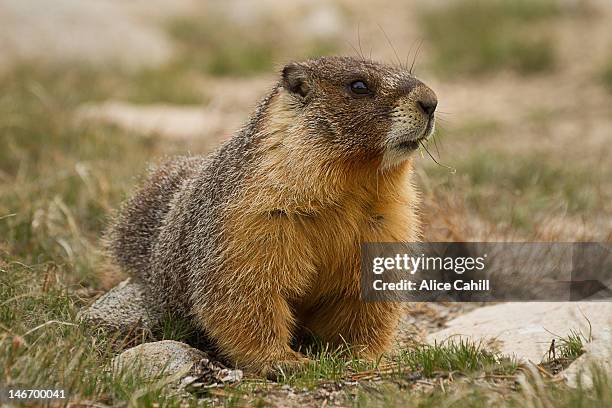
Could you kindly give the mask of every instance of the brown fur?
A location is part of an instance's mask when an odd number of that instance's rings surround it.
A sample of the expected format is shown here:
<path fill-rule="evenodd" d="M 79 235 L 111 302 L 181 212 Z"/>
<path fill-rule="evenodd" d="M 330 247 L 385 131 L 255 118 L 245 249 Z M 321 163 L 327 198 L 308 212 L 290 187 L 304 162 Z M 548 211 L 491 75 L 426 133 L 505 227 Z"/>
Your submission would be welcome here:
<path fill-rule="evenodd" d="M 290 348 L 291 339 L 298 330 L 308 330 L 333 345 L 350 344 L 358 355 L 374 358 L 388 348 L 402 310 L 397 303 L 366 303 L 360 300 L 360 246 L 362 242 L 416 241 L 419 235 L 418 196 L 410 178 L 412 164 L 401 150 L 393 155 L 402 159 L 387 163 L 388 143 L 395 143 L 399 129 L 405 128 L 410 141 L 414 134 L 428 135 L 415 103 L 415 94 L 425 93 L 427 98 L 435 98 L 430 90 L 404 71 L 373 63 L 343 58 L 329 58 L 286 66 L 281 82 L 262 103 L 250 123 L 207 161 L 188 159 L 157 171 L 154 184 L 144 187 L 145 194 L 163 183 L 173 187 L 165 201 L 159 222 L 144 231 L 155 236 L 147 247 L 130 253 L 153 254 L 146 271 L 142 257 L 136 262 L 121 251 L 130 245 L 115 245 L 114 252 L 123 264 L 134 269 L 170 307 L 190 315 L 231 361 L 264 374 L 301 365 L 304 357 Z M 124 225 L 150 212 L 148 205 L 143 207 L 138 195 L 123 213 L 134 215 L 118 221 L 124 242 L 134 228 Z M 371 99 L 352 98 L 343 83 L 362 76 L 378 91 Z M 186 167 L 190 175 L 176 178 Z"/>

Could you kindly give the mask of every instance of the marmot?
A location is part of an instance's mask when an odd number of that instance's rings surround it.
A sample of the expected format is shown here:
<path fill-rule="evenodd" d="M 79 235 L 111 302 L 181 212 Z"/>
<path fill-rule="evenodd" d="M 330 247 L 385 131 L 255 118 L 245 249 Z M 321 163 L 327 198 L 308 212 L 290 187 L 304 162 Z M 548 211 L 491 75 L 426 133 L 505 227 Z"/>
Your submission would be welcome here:
<path fill-rule="evenodd" d="M 365 242 L 412 241 L 419 239 L 418 195 L 411 179 L 411 154 L 432 134 L 437 100 L 433 91 L 404 69 L 351 57 L 325 57 L 286 65 L 277 84 L 259 104 L 248 123 L 209 157 L 181 157 L 159 167 L 134 197 L 125 204 L 111 230 L 109 246 L 116 261 L 125 270 L 142 279 L 167 309 L 189 317 L 233 364 L 269 376 L 281 369 L 297 369 L 307 360 L 289 346 L 297 330 L 308 330 L 326 343 L 352 345 L 360 357 L 376 357 L 389 346 L 401 313 L 399 303 L 367 303 L 360 300 L 360 243 Z"/>

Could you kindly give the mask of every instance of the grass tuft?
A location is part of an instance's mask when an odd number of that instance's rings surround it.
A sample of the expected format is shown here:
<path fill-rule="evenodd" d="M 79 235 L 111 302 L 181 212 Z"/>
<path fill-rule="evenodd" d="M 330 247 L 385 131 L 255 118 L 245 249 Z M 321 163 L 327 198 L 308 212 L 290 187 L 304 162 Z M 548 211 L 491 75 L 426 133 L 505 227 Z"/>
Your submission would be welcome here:
<path fill-rule="evenodd" d="M 446 373 L 456 371 L 467 373 L 478 371 L 509 373 L 514 372 L 518 366 L 517 362 L 488 351 L 481 344 L 462 339 L 457 342 L 451 341 L 441 344 L 429 345 L 425 344 L 403 351 L 399 356 L 397 361 L 400 366 L 406 366 L 421 372 L 424 377 L 431 377 L 438 373 Z"/>
<path fill-rule="evenodd" d="M 548 71 L 554 68 L 556 60 L 554 42 L 549 32 L 543 31 L 539 23 L 560 13 L 560 9 L 556 2 L 550 0 L 520 1 L 493 0 L 489 1 L 471 0 L 453 1 L 446 5 L 428 9 L 422 13 L 421 19 L 426 37 L 434 48 L 435 54 L 435 67 L 439 72 L 447 74 L 477 74 L 504 69 L 511 69 L 523 74 L 528 74 Z"/>
<path fill-rule="evenodd" d="M 612 92 L 612 58 L 610 58 L 610 62 L 607 63 L 603 68 L 601 74 L 601 78 L 602 82 L 608 91 Z"/>
<path fill-rule="evenodd" d="M 570 360 L 574 360 L 584 353 L 584 349 L 583 340 L 590 341 L 580 331 L 573 330 L 565 337 L 559 339 L 558 343 L 559 343 L 558 347 L 559 357 Z"/>

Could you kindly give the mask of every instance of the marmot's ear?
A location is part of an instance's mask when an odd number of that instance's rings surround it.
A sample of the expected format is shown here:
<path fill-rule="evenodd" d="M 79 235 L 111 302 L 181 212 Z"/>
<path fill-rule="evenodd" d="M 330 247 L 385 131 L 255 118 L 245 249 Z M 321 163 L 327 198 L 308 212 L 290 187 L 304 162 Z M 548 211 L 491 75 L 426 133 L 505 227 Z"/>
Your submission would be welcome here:
<path fill-rule="evenodd" d="M 305 66 L 296 63 L 290 63 L 284 67 L 282 71 L 282 82 L 285 89 L 291 93 L 304 97 L 307 95 L 310 89 L 308 83 L 308 78 Z"/>

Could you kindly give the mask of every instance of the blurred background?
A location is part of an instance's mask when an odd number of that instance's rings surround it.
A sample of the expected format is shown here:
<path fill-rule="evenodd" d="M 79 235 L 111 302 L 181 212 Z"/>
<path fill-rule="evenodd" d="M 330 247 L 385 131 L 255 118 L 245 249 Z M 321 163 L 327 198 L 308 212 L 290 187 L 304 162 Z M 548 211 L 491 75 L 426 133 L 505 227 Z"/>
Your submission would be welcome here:
<path fill-rule="evenodd" d="M 612 221 L 612 2 L 604 0 L 474 0 L 369 2 L 354 0 L 323 1 L 238 0 L 218 1 L 158 0 L 0 0 L 0 257 L 5 268 L 16 268 L 13 261 L 36 266 L 41 273 L 61 274 L 62 280 L 98 290 L 118 281 L 117 272 L 104 265 L 99 239 L 109 216 L 139 180 L 148 163 L 176 153 L 207 153 L 232 134 L 246 119 L 257 102 L 276 81 L 278 70 L 288 61 L 323 55 L 361 55 L 389 63 L 414 67 L 414 72 L 435 90 L 439 98 L 438 131 L 428 149 L 441 165 L 437 164 L 424 152 L 417 160 L 418 183 L 424 198 L 425 240 L 611 240 Z M 32 270 L 23 270 L 22 277 L 31 276 Z"/>

